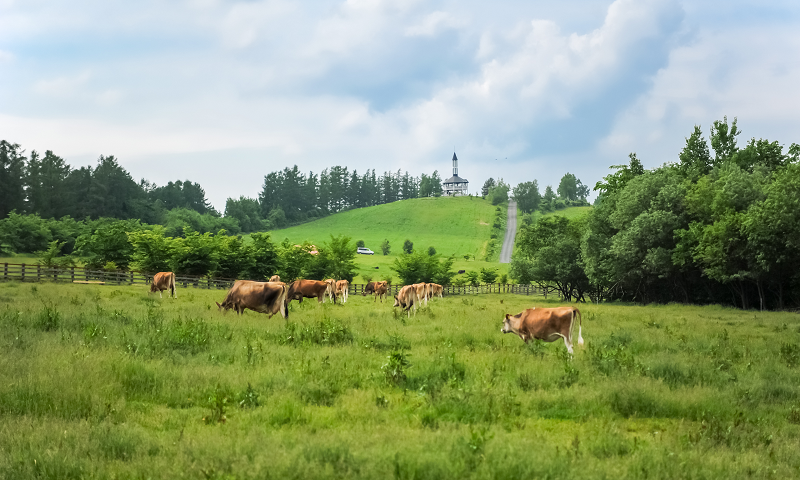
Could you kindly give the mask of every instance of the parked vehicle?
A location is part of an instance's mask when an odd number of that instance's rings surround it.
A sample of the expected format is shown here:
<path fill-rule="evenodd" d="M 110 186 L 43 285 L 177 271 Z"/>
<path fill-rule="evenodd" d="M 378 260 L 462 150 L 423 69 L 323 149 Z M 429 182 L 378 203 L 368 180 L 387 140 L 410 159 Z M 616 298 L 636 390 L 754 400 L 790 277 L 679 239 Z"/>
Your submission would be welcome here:
<path fill-rule="evenodd" d="M 357 249 L 357 253 L 359 254 L 374 255 L 374 253 L 371 249 L 364 247 L 358 247 Z"/>

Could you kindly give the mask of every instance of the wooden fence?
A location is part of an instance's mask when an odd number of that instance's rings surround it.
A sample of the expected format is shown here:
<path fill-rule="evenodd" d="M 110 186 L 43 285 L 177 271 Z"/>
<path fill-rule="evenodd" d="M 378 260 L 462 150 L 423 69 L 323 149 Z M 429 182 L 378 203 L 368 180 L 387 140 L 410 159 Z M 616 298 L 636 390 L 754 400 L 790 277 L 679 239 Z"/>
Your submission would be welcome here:
<path fill-rule="evenodd" d="M 115 271 L 90 270 L 82 267 L 47 267 L 40 265 L 3 263 L 1 281 L 7 281 L 40 282 L 44 281 L 65 282 L 83 284 L 126 285 L 133 285 L 137 284 L 148 285 L 152 282 L 153 275 L 144 272 L 132 271 L 125 272 Z M 544 295 L 548 293 L 532 285 L 502 284 L 493 284 L 471 285 L 459 286 L 451 285 L 443 287 L 443 295 L 462 295 L 503 293 L 525 295 Z M 234 279 L 187 276 L 176 275 L 176 287 L 181 288 L 224 289 L 230 288 L 236 280 Z M 358 295 L 363 293 L 367 284 L 350 284 L 349 293 Z M 389 292 L 390 296 L 396 295 L 403 285 L 389 285 Z"/>

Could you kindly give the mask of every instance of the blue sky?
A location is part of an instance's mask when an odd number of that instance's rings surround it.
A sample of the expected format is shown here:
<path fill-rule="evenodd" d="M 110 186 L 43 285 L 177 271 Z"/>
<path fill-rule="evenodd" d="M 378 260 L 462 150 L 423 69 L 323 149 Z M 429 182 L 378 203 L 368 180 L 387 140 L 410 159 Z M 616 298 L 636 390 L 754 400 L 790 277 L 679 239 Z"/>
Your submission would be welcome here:
<path fill-rule="evenodd" d="M 144 177 L 159 184 L 182 178 L 200 182 L 214 206 L 223 211 L 226 197 L 257 196 L 266 173 L 293 165 L 317 172 L 336 163 L 363 171 L 407 170 L 416 176 L 437 169 L 447 178 L 454 147 L 460 160 L 460 174 L 469 179 L 475 192 L 490 175 L 513 184 L 537 178 L 542 190 L 569 171 L 591 186 L 635 151 L 648 168 L 674 161 L 695 123 L 707 133 L 713 120 L 738 117 L 742 144 L 752 137 L 800 144 L 800 4 L 796 2 L 632 0 L 536 2 L 420 1 L 227 1 L 201 0 L 162 2 L 0 0 L 0 136 L 29 150 L 53 150 L 74 166 L 94 164 L 99 155 L 115 155 L 136 179 Z"/>

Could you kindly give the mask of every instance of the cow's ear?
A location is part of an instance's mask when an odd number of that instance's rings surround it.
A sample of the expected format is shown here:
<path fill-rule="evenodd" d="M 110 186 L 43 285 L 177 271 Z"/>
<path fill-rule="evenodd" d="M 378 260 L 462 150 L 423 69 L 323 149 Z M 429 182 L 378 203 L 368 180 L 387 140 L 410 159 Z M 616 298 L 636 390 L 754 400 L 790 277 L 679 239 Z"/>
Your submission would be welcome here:
<path fill-rule="evenodd" d="M 511 315 L 509 314 L 505 314 L 505 319 L 507 320 L 509 319 Z"/>
<path fill-rule="evenodd" d="M 217 302 L 215 302 L 219 309 L 220 307 L 221 309 L 221 305 Z"/>

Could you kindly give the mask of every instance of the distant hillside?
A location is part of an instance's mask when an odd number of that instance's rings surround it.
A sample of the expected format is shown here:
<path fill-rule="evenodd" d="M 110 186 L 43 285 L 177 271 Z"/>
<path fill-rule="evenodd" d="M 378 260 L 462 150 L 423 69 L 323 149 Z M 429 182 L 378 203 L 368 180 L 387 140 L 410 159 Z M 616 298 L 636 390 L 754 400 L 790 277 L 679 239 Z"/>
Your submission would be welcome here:
<path fill-rule="evenodd" d="M 478 197 L 440 197 L 404 200 L 382 205 L 346 211 L 304 224 L 272 232 L 273 241 L 279 242 L 286 238 L 293 242 L 309 241 L 313 243 L 322 243 L 329 240 L 331 234 L 352 236 L 353 241 L 364 240 L 366 246 L 381 256 L 380 245 L 385 239 L 389 240 L 393 254 L 401 252 L 404 241 L 408 239 L 414 243 L 415 251 L 433 246 L 440 254 L 461 256 L 469 254 L 481 257 L 489 238 L 495 207 L 491 203 Z"/>

